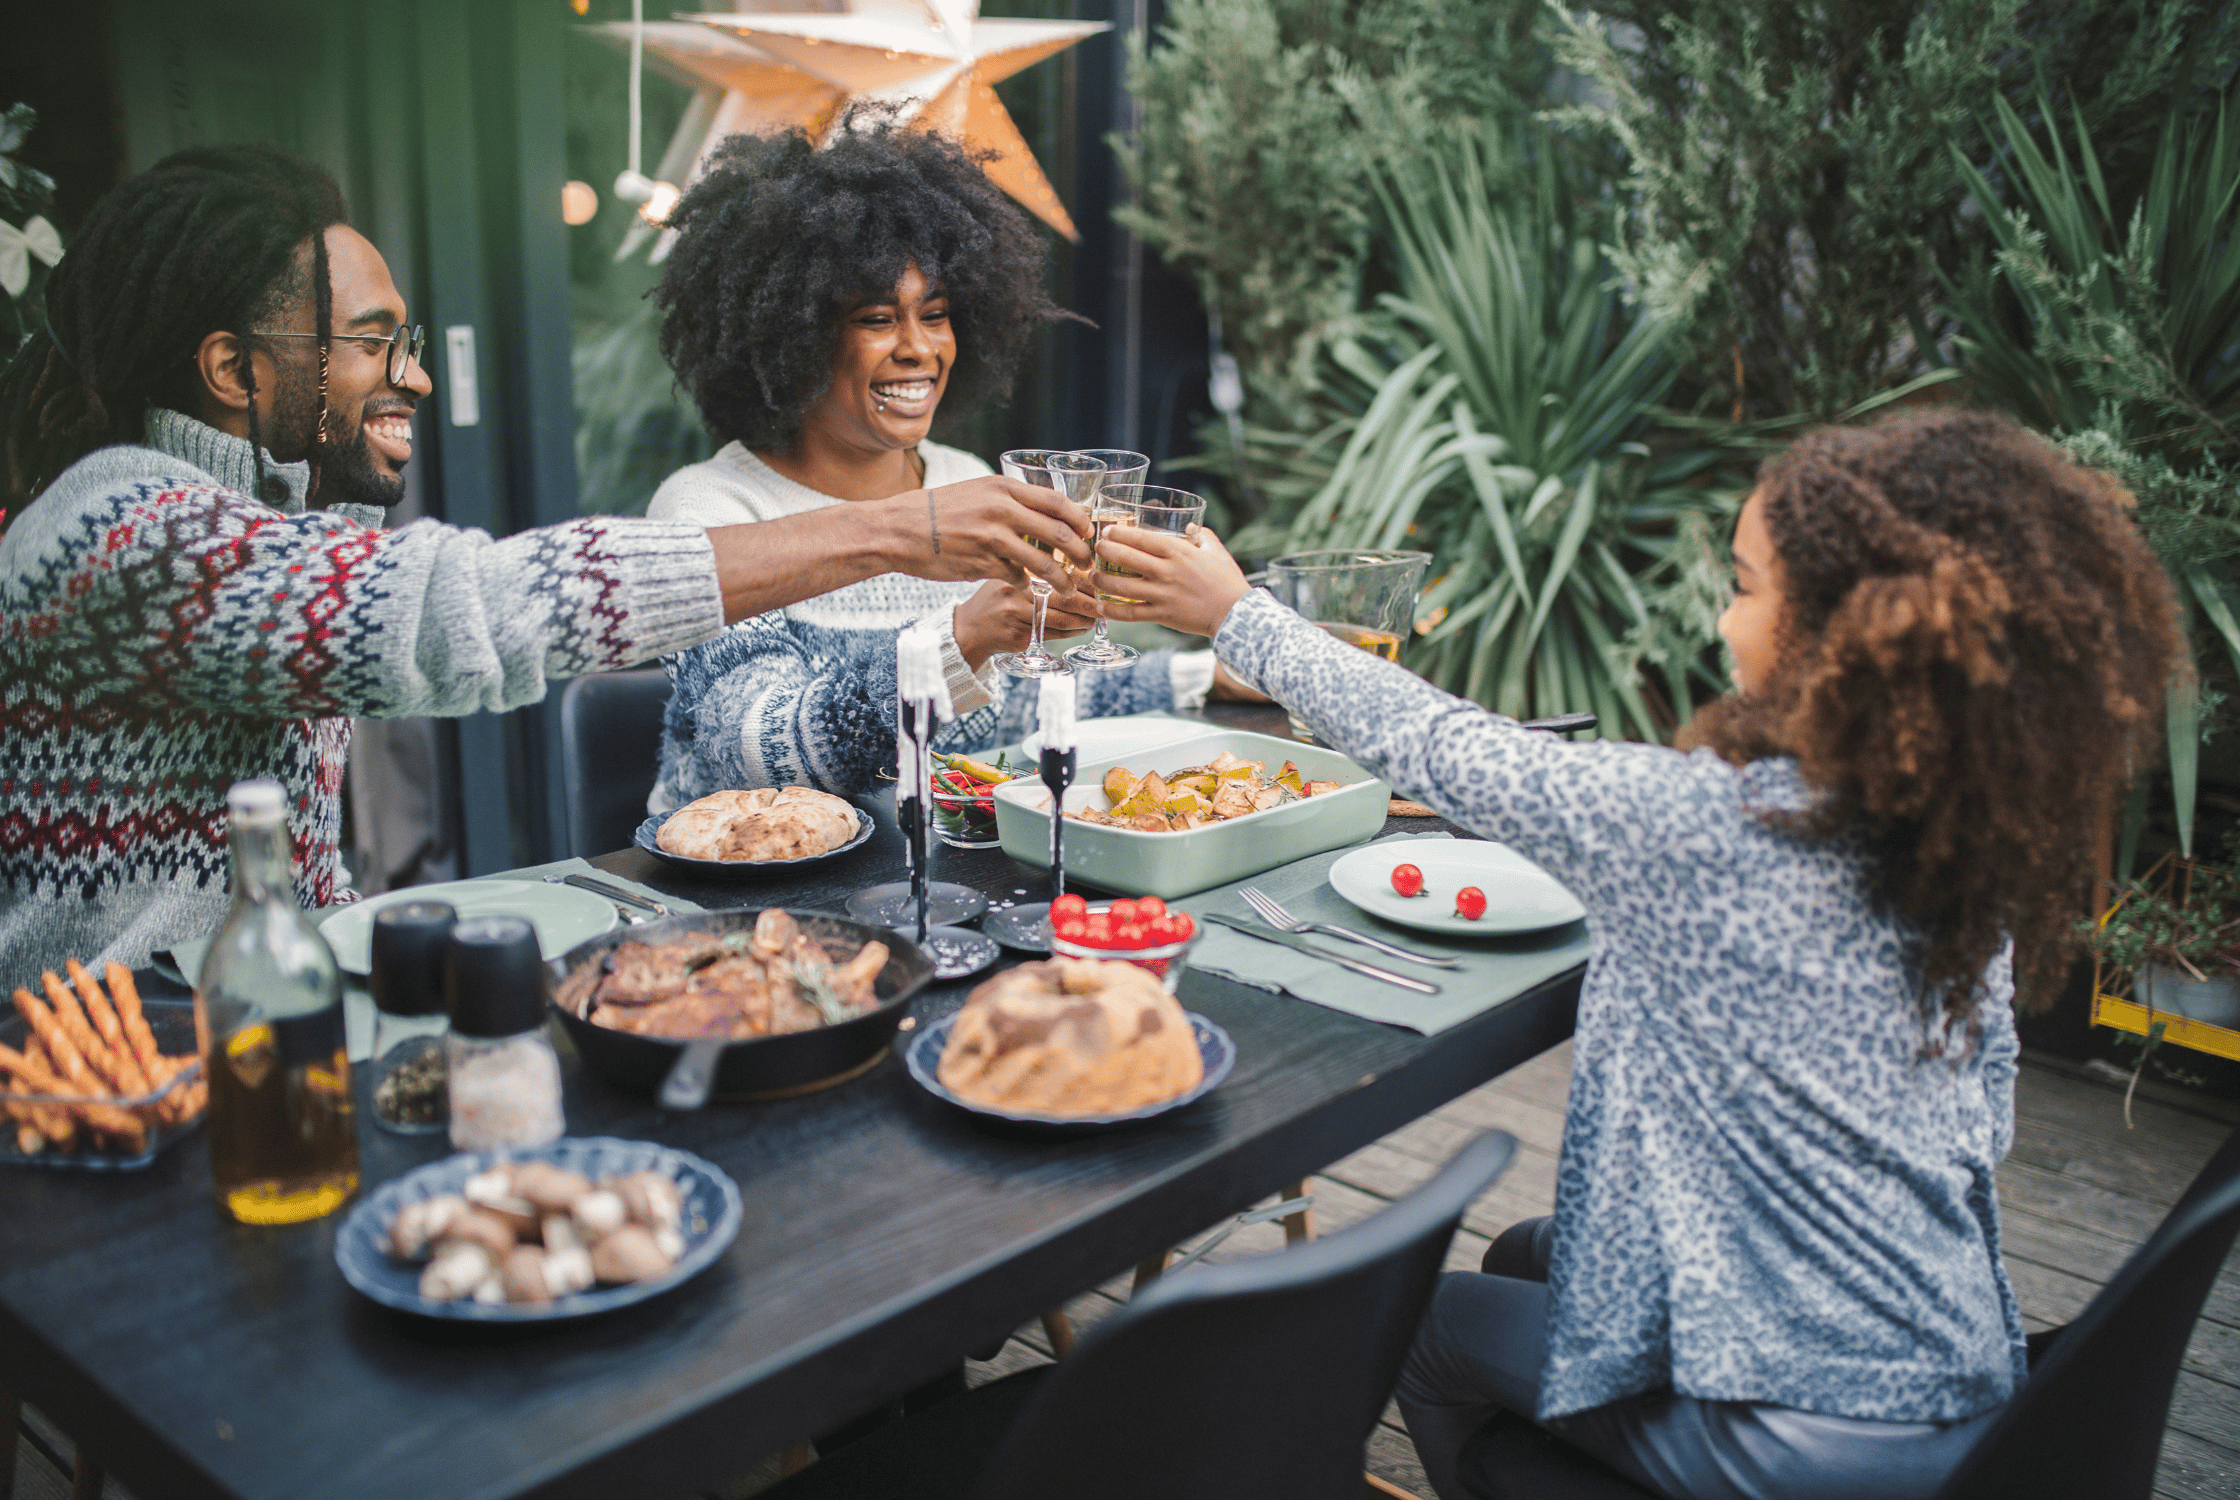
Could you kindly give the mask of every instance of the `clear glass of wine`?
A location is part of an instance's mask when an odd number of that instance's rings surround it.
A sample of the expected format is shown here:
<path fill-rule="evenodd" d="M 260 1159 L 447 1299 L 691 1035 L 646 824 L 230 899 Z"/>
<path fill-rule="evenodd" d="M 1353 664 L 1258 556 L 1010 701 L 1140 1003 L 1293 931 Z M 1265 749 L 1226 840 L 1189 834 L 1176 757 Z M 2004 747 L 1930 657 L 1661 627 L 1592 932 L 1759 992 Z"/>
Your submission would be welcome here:
<path fill-rule="evenodd" d="M 1397 663 L 1412 627 L 1417 598 L 1431 555 L 1425 552 L 1336 549 L 1293 554 L 1275 559 L 1268 568 L 1266 586 L 1273 596 L 1339 640 Z M 1311 729 L 1294 714 L 1290 722 L 1295 736 L 1312 743 Z"/>
<path fill-rule="evenodd" d="M 1096 540 L 1135 527 L 1186 536 L 1202 521 L 1206 502 L 1197 495 L 1167 486 L 1137 485 L 1108 485 L 1099 495 L 1092 517 Z M 1104 669 L 1134 660 L 1139 654 L 1131 647 L 1093 637 L 1090 642 L 1067 653 L 1067 659 L 1077 665 Z M 1141 602 L 1117 591 L 1116 579 L 1138 576 L 1107 560 L 1100 552 L 1093 561 L 1100 601 L 1134 603 Z M 1103 623 L 1100 618 L 1097 636 L 1102 637 Z M 1103 654 L 1091 657 L 1100 647 Z"/>
<path fill-rule="evenodd" d="M 1000 460 L 1006 477 L 1053 489 L 1093 511 L 1105 472 L 1105 464 L 1093 457 L 1060 450 L 1023 449 L 1005 452 Z M 1046 649 L 1044 638 L 1047 603 L 1055 587 L 1038 577 L 1030 577 L 1029 586 L 1036 605 L 1030 644 L 1025 651 L 1000 653 L 990 659 L 1009 675 L 1034 678 L 1070 672 L 1069 665 Z M 1053 550 L 1039 538 L 1027 536 L 1030 545 L 1047 552 Z"/>
<path fill-rule="evenodd" d="M 1099 616 L 1089 641 L 1065 652 L 1066 661 L 1076 667 L 1100 670 L 1125 665 L 1138 655 L 1134 649 L 1109 641 L 1106 620 Z M 1080 456 L 1096 459 L 1104 464 L 1106 472 L 1100 494 L 1108 494 L 1121 487 L 1140 488 L 1148 474 L 1149 460 L 1145 454 L 1124 450 L 1077 450 Z M 1098 528 L 1093 532 L 1092 543 L 1102 535 L 1102 511 L 1092 511 L 1092 523 Z"/>

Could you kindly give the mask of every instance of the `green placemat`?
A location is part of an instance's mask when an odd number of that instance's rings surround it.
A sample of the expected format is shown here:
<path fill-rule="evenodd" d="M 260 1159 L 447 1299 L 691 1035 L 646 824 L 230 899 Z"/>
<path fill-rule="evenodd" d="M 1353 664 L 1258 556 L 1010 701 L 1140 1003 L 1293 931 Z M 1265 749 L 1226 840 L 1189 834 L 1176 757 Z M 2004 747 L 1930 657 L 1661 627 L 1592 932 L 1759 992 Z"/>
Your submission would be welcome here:
<path fill-rule="evenodd" d="M 583 858 L 571 858 L 544 864 L 497 872 L 474 879 L 542 880 L 551 875 L 585 874 L 667 905 L 673 914 L 706 910 L 701 904 L 668 894 L 595 868 Z M 370 993 L 352 975 L 344 974 L 346 1044 L 352 1061 L 362 1061 L 371 1053 L 375 1011 Z M 174 945 L 169 951 L 154 954 L 153 965 L 167 976 L 192 986 L 211 942 L 207 936 Z"/>
<path fill-rule="evenodd" d="M 1344 901 L 1327 882 L 1329 868 L 1362 845 L 1312 856 L 1175 903 L 1200 917 L 1213 912 L 1264 926 L 1237 893 L 1241 885 L 1253 885 L 1279 901 L 1296 920 L 1340 924 L 1416 951 L 1460 957 L 1458 969 L 1442 970 L 1397 959 L 1326 934 L 1307 934 L 1307 940 L 1330 951 L 1441 986 L 1439 995 L 1419 995 L 1215 924 L 1205 923 L 1189 962 L 1242 984 L 1283 993 L 1359 1017 L 1431 1035 L 1450 1028 L 1586 961 L 1591 946 L 1585 921 L 1537 934 L 1459 942 L 1385 922 Z M 1445 835 L 1398 834 L 1391 838 L 1416 839 Z"/>

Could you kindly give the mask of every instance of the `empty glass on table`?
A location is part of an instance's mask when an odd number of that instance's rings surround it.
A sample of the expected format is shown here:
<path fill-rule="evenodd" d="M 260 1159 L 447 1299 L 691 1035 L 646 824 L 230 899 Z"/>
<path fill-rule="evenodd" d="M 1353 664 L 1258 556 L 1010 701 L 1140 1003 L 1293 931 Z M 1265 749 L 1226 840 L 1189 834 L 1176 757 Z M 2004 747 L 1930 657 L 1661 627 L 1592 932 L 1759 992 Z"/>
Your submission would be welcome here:
<path fill-rule="evenodd" d="M 1106 470 L 1104 464 L 1094 457 L 1058 450 L 1025 449 L 1008 451 L 1001 456 L 1002 470 L 1007 477 L 1052 489 L 1093 511 Z M 990 659 L 1008 674 L 1025 677 L 1042 677 L 1070 671 L 1068 665 L 1046 649 L 1044 635 L 1048 600 L 1055 591 L 1052 585 L 1038 577 L 1029 577 L 1029 587 L 1035 601 L 1034 625 L 1027 650 L 998 654 Z M 1053 550 L 1039 538 L 1027 536 L 1028 543 L 1045 552 Z"/>
<path fill-rule="evenodd" d="M 1113 532 L 1135 527 L 1187 536 L 1203 519 L 1206 502 L 1198 495 L 1166 486 L 1109 483 L 1101 490 L 1091 516 L 1097 542 Z M 1120 665 L 1137 658 L 1136 649 L 1104 639 L 1104 623 L 1101 617 L 1090 642 L 1067 652 L 1067 660 L 1078 666 L 1101 669 Z M 1099 551 L 1094 563 L 1099 600 L 1128 603 L 1141 603 L 1118 591 L 1112 580 L 1138 575 L 1108 560 Z"/>

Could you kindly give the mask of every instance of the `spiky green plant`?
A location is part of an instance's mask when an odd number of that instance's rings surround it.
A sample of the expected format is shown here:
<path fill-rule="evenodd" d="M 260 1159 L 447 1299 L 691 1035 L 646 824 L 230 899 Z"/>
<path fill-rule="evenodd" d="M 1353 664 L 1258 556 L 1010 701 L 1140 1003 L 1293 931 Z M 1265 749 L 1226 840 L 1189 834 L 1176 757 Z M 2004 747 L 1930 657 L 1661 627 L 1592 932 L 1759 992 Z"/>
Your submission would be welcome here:
<path fill-rule="evenodd" d="M 2179 586 L 2192 638 L 2219 642 L 2240 673 L 2240 493 L 2233 470 L 2240 467 L 2240 128 L 2228 100 L 2208 112 L 2172 110 L 2143 189 L 2126 214 L 2110 194 L 2085 120 L 2071 115 L 2072 142 L 2053 133 L 2044 147 L 2017 110 L 1998 99 L 1998 165 L 2006 193 L 1972 163 L 1959 162 L 1996 241 L 1996 255 L 1949 288 L 1962 364 L 1981 392 L 2058 439 L 2079 460 L 2112 470 L 2136 495 L 2141 526 Z M 2174 683 L 2169 698 L 2169 760 L 2181 851 L 2190 856 L 2204 697 L 2190 673 Z"/>
<path fill-rule="evenodd" d="M 1376 188 L 1402 281 L 1365 333 L 1340 340 L 1329 354 L 1320 428 L 1311 434 L 1252 433 L 1254 467 L 1289 522 L 1240 535 L 1244 550 L 1415 546 L 1435 553 L 1409 663 L 1437 684 L 1519 717 L 1591 709 L 1609 734 L 1660 740 L 1718 680 L 1708 656 L 1719 588 L 1717 498 L 1687 485 L 1711 462 L 1705 449 L 1658 454 L 1643 442 L 1676 371 L 1665 325 L 1628 307 L 1594 235 L 1580 223 L 1583 200 L 1545 140 L 1529 128 L 1492 127 L 1435 141 L 1392 166 Z"/>

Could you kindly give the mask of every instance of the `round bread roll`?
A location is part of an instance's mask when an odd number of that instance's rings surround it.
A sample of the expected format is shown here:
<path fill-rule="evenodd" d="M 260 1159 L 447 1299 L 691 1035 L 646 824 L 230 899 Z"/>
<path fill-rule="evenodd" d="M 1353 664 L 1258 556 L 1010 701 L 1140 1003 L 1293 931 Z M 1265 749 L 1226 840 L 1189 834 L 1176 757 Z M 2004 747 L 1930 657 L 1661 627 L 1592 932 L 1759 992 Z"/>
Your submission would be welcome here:
<path fill-rule="evenodd" d="M 966 1100 L 1008 1110 L 1067 1116 L 1115 1114 L 1170 1099 L 1198 1085 L 1204 1065 L 1186 1014 L 1152 974 L 1127 962 L 1063 958 L 1017 966 L 978 985 L 960 1011 L 936 1074 L 943 1085 Z"/>
<path fill-rule="evenodd" d="M 852 839 L 860 828 L 857 811 L 843 799 L 805 786 L 718 791 L 675 811 L 660 827 L 656 841 L 662 850 L 686 858 L 731 861 L 761 861 L 800 858 L 828 852 Z"/>

